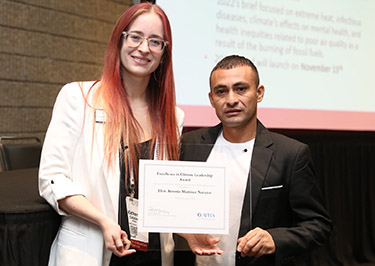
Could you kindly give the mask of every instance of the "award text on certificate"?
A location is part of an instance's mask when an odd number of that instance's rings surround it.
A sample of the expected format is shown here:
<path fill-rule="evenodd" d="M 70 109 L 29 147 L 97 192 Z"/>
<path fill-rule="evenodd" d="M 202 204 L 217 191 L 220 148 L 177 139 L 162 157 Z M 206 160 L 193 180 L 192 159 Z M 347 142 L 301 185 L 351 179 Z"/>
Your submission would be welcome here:
<path fill-rule="evenodd" d="M 169 161 L 147 160 L 140 160 L 139 167 L 139 215 L 138 228 L 139 232 L 164 232 L 189 233 L 228 234 L 229 204 L 229 195 L 228 184 L 226 174 L 226 168 L 222 165 L 203 162 Z"/>

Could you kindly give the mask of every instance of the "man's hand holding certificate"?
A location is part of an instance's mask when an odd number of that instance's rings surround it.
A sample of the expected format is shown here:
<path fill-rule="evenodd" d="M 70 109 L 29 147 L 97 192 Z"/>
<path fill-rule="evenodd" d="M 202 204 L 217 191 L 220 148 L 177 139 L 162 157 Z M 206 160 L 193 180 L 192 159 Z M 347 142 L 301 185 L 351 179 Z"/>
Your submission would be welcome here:
<path fill-rule="evenodd" d="M 140 160 L 139 173 L 139 213 L 138 230 L 141 232 L 163 232 L 186 233 L 223 234 L 228 234 L 228 188 L 226 176 L 225 174 L 226 170 L 224 166 L 210 164 L 202 162 L 163 161 L 145 160 Z"/>

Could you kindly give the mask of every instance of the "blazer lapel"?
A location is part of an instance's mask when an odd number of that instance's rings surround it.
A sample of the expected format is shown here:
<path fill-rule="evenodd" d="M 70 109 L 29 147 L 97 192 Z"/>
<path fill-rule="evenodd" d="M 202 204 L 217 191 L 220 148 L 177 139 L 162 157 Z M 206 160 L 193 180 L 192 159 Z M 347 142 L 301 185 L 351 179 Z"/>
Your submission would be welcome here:
<path fill-rule="evenodd" d="M 120 178 L 119 155 L 117 152 L 116 157 L 112 165 L 109 166 L 104 155 L 104 124 L 99 123 L 95 123 L 95 130 L 94 141 L 95 143 L 93 151 L 93 156 L 97 157 L 98 162 L 100 162 L 102 167 L 102 177 L 106 185 L 107 193 L 110 200 L 108 209 L 108 213 L 112 214 L 112 215 L 116 222 L 118 220 L 119 186 L 120 186 L 119 182 Z"/>
<path fill-rule="evenodd" d="M 242 209 L 240 230 L 239 237 L 244 236 L 248 231 L 252 229 L 252 224 L 253 214 L 255 213 L 256 207 L 261 189 L 268 171 L 272 156 L 273 152 L 272 150 L 268 148 L 273 143 L 267 129 L 258 121 L 257 128 L 257 133 L 255 141 L 251 164 L 251 170 L 249 174 L 243 205 Z"/>
<path fill-rule="evenodd" d="M 104 152 L 104 126 L 106 122 L 106 117 L 100 103 L 97 103 L 95 109 L 93 102 L 93 95 L 97 85 L 97 83 L 88 96 L 85 112 L 85 116 L 86 120 L 85 125 L 85 145 L 87 149 L 90 149 L 91 157 L 90 159 L 93 164 L 91 171 L 93 171 L 93 178 L 99 178 L 100 185 L 107 190 L 103 194 L 103 200 L 105 203 L 106 213 L 116 221 L 118 220 L 119 189 L 120 183 L 119 155 L 118 152 L 112 166 L 108 167 Z M 86 83 L 83 93 L 85 98 L 91 86 L 91 83 Z"/>
<path fill-rule="evenodd" d="M 200 148 L 201 153 L 200 155 L 202 159 L 202 161 L 206 161 L 208 158 L 220 132 L 222 127 L 222 125 L 221 123 L 212 128 L 208 128 L 208 131 L 201 135 L 203 145 Z"/>
<path fill-rule="evenodd" d="M 211 128 L 205 128 L 203 132 L 195 137 L 193 141 L 186 142 L 183 135 L 182 137 L 182 141 L 181 154 L 180 159 L 186 161 L 207 161 L 207 160 L 216 140 L 219 133 L 221 129 L 221 123 L 216 126 Z"/>
<path fill-rule="evenodd" d="M 255 213 L 257 203 L 261 189 L 268 171 L 272 156 L 274 152 L 268 147 L 274 144 L 272 140 L 267 129 L 258 121 L 257 128 L 257 134 L 255 142 L 252 160 L 251 167 L 251 175 L 252 209 L 252 213 Z"/>

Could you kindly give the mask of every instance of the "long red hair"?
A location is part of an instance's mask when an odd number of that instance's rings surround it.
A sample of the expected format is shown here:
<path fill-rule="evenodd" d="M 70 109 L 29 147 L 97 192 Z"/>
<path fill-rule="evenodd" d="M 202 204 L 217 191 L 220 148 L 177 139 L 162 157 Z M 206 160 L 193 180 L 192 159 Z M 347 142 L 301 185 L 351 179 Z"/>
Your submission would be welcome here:
<path fill-rule="evenodd" d="M 172 65 L 172 44 L 171 29 L 169 21 L 166 15 L 161 8 L 156 5 L 149 3 L 142 3 L 137 5 L 132 6 L 124 12 L 118 20 L 113 29 L 106 53 L 103 74 L 97 89 L 94 91 L 94 106 L 102 106 L 106 113 L 107 118 L 104 127 L 104 143 L 106 156 L 108 164 L 111 165 L 120 149 L 121 140 L 128 148 L 120 158 L 124 160 L 126 167 L 130 161 L 136 174 L 138 169 L 136 144 L 139 143 L 139 133 L 142 129 L 136 120 L 131 110 L 127 94 L 123 84 L 120 72 L 120 53 L 122 38 L 122 32 L 127 29 L 132 22 L 141 14 L 149 12 L 153 12 L 160 16 L 163 23 L 164 38 L 169 44 L 165 47 L 161 63 L 151 76 L 147 89 L 147 93 L 149 114 L 152 122 L 152 142 L 151 149 L 158 140 L 159 148 L 157 152 L 158 159 L 178 160 L 178 144 L 179 132 L 176 117 L 176 107 L 174 80 Z"/>

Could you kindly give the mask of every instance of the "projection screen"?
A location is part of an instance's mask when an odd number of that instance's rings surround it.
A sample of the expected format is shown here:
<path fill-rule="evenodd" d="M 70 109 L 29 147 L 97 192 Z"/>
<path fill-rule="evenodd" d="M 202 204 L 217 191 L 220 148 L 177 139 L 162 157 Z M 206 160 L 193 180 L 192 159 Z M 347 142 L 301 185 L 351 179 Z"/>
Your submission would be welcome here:
<path fill-rule="evenodd" d="M 375 59 L 375 31 L 373 15 L 375 8 L 375 1 L 365 0 L 318 0 L 314 1 L 302 0 L 265 0 L 261 1 L 243 0 L 192 0 L 188 1 L 174 0 L 157 0 L 156 3 L 162 7 L 170 19 L 173 37 L 173 59 L 178 105 L 186 112 L 185 126 L 210 126 L 218 123 L 215 113 L 208 100 L 209 84 L 208 78 L 211 70 L 220 59 L 227 55 L 236 54 L 245 56 L 252 60 L 258 68 L 261 83 L 265 86 L 265 97 L 259 105 L 258 117 L 269 128 L 348 130 L 375 130 L 375 98 L 372 66 Z"/>

